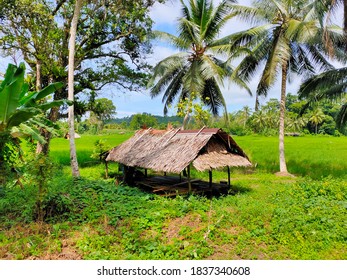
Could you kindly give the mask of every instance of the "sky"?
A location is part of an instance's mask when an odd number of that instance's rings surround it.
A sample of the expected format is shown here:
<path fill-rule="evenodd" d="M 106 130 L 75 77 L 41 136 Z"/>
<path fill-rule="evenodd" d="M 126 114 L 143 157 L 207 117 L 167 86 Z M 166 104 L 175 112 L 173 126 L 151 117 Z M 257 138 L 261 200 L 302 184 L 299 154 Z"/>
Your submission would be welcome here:
<path fill-rule="evenodd" d="M 161 96 L 152 99 L 149 94 L 147 89 L 141 92 L 115 95 L 111 94 L 113 100 L 117 108 L 117 113 L 116 117 L 120 118 L 134 114 L 145 112 L 157 115 L 163 115 L 163 104 L 161 101 Z M 169 0 L 164 4 L 156 3 L 152 9 L 150 14 L 155 23 L 153 29 L 167 32 L 175 34 L 175 24 L 180 16 L 181 8 L 180 4 L 178 0 Z M 236 111 L 245 106 L 249 106 L 250 108 L 254 108 L 255 99 L 255 95 L 251 96 L 244 90 L 233 84 L 226 81 L 221 89 L 226 102 L 228 112 Z M 160 44 L 153 42 L 153 55 L 149 57 L 149 62 L 154 65 L 166 57 L 173 54 L 178 51 L 173 48 L 164 44 Z M 229 34 L 249 28 L 250 26 L 239 21 L 231 20 L 221 32 L 220 37 L 223 37 Z M 280 93 L 280 82 L 278 78 L 277 82 L 270 90 L 267 98 L 261 98 L 260 101 L 262 105 L 271 98 L 275 98 L 279 99 Z M 287 84 L 287 93 L 296 93 L 300 85 L 301 77 L 294 77 L 293 81 Z M 259 78 L 255 77 L 248 86 L 254 94 L 255 92 Z M 239 0 L 238 4 L 250 6 L 251 0 Z M 341 12 L 336 15 L 335 21 L 342 21 L 342 8 Z M 174 108 L 167 115 L 175 115 Z M 215 5 L 221 1 L 215 0 Z M 235 61 L 232 66 L 237 66 Z"/>
<path fill-rule="evenodd" d="M 104 90 L 100 97 L 106 97 L 112 100 L 115 104 L 117 113 L 115 117 L 120 118 L 143 112 L 149 113 L 155 115 L 163 115 L 163 104 L 161 101 L 161 96 L 152 99 L 149 94 L 149 90 L 143 90 L 140 92 L 119 93 L 116 88 L 111 87 Z M 181 6 L 178 0 L 167 0 L 165 4 L 156 3 L 149 13 L 154 22 L 153 29 L 167 32 L 175 34 L 177 20 L 180 16 Z M 255 96 L 251 97 L 245 90 L 240 88 L 234 84 L 225 81 L 224 86 L 221 87 L 227 107 L 228 112 L 232 112 L 240 109 L 245 106 L 249 106 L 250 108 L 254 108 Z M 153 54 L 148 57 L 148 61 L 153 66 L 166 57 L 177 52 L 177 50 L 165 44 L 157 42 L 153 42 Z M 234 20 L 230 20 L 221 32 L 220 37 L 249 28 L 250 26 L 239 21 Z M 260 101 L 263 104 L 271 98 L 279 98 L 280 94 L 280 85 L 279 81 L 270 89 L 267 99 L 261 98 Z M 299 87 L 301 81 L 300 77 L 296 77 L 292 82 L 287 84 L 287 92 L 296 93 Z M 256 88 L 259 78 L 255 77 L 248 86 L 250 87 L 251 91 L 255 93 Z M 342 23 L 342 8 L 335 17 L 334 21 Z M 250 6 L 251 0 L 239 0 L 238 4 Z M 0 66 L 0 72 L 4 72 L 4 66 L 9 62 L 2 59 Z M 169 111 L 168 115 L 175 115 L 174 108 Z M 215 5 L 221 0 L 214 0 Z M 237 60 L 233 65 L 236 66 Z"/>

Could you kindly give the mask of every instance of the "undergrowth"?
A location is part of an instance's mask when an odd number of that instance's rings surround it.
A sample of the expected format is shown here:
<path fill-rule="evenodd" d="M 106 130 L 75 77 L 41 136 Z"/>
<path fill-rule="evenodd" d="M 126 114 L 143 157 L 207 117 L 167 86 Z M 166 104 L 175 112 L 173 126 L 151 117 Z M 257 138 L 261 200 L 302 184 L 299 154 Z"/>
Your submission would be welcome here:
<path fill-rule="evenodd" d="M 66 174 L 69 170 L 65 169 L 53 179 L 44 201 L 45 223 L 41 225 L 33 222 L 34 215 L 33 210 L 35 189 L 27 185 L 24 189 L 16 188 L 6 189 L 0 198 L 0 224 L 1 228 L 0 241 L 0 258 L 20 259 L 25 258 L 53 258 L 61 255 L 68 246 L 77 252 L 79 257 L 85 259 L 277 259 L 343 259 L 347 257 L 345 248 L 346 238 L 346 199 L 347 187 L 344 181 L 331 178 L 327 178 L 323 180 L 278 178 L 269 174 L 240 175 L 232 181 L 233 195 L 210 198 L 193 195 L 185 197 L 165 198 L 144 192 L 137 188 L 114 184 L 113 180 L 86 178 L 74 181 Z M 102 165 L 91 173 L 102 172 Z"/>

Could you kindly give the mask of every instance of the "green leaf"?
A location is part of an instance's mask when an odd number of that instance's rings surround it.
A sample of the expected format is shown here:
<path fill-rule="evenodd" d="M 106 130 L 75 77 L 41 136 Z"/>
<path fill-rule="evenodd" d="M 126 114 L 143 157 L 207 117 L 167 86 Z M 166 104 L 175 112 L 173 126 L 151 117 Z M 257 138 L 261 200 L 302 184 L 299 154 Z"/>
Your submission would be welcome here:
<path fill-rule="evenodd" d="M 40 110 L 45 111 L 51 108 L 56 107 L 60 107 L 62 105 L 67 104 L 71 106 L 73 103 L 73 102 L 66 100 L 58 100 L 56 101 L 48 102 L 43 104 L 37 105 L 37 108 L 42 109 Z"/>
<path fill-rule="evenodd" d="M 44 138 L 41 136 L 39 131 L 38 130 L 27 125 L 22 123 L 22 124 L 19 125 L 20 130 L 23 134 L 27 136 L 31 136 L 32 138 L 36 140 L 42 144 L 44 144 L 46 142 Z"/>
<path fill-rule="evenodd" d="M 37 95 L 35 99 L 35 101 L 37 101 L 44 98 L 49 95 L 62 88 L 64 84 L 60 82 L 56 82 L 49 85 L 37 93 Z"/>
<path fill-rule="evenodd" d="M 41 113 L 41 112 L 42 111 L 37 108 L 24 108 L 17 111 L 13 114 L 12 114 L 8 120 L 7 127 L 9 129 L 12 127 L 17 126 L 33 117 L 34 116 Z"/>
<path fill-rule="evenodd" d="M 22 91 L 22 87 L 24 83 L 24 77 L 25 67 L 22 62 L 18 68 L 15 66 L 10 64 L 7 69 L 5 76 L 5 78 L 0 87 L 0 122 L 7 123 L 9 118 L 16 110 L 19 105 L 19 101 L 20 95 Z"/>

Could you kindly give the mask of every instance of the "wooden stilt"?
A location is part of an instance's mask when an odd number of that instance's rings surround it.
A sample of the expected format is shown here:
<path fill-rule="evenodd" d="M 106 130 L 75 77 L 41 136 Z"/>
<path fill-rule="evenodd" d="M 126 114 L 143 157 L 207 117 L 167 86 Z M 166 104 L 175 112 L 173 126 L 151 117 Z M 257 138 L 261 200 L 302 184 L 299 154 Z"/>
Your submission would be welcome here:
<path fill-rule="evenodd" d="M 227 169 L 228 173 L 228 185 L 230 188 L 230 168 L 228 165 Z"/>
<path fill-rule="evenodd" d="M 190 163 L 187 168 L 187 173 L 188 185 L 188 189 L 190 195 L 192 192 L 191 180 L 190 173 Z"/>
<path fill-rule="evenodd" d="M 164 176 L 167 176 L 167 174 L 168 173 L 164 172 Z"/>
<path fill-rule="evenodd" d="M 146 179 L 148 175 L 147 173 L 147 169 L 145 169 L 145 175 Z"/>
<path fill-rule="evenodd" d="M 179 177 L 179 182 L 182 182 L 182 174 L 180 172 Z"/>
<path fill-rule="evenodd" d="M 212 170 L 209 170 L 209 187 L 212 188 Z"/>
<path fill-rule="evenodd" d="M 108 163 L 109 162 L 105 161 L 105 177 L 107 180 L 108 176 Z"/>

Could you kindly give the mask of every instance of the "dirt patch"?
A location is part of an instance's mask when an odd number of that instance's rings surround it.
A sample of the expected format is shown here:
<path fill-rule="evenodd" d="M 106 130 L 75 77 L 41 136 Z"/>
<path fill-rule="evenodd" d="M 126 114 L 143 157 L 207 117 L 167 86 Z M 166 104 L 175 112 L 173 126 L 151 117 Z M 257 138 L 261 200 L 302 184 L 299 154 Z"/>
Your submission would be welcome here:
<path fill-rule="evenodd" d="M 183 227 L 188 227 L 192 229 L 191 233 L 189 235 L 199 231 L 205 228 L 205 225 L 202 225 L 201 217 L 199 214 L 193 213 L 194 214 L 189 214 L 181 218 L 176 218 L 169 221 L 166 229 L 164 229 L 165 235 L 167 239 L 171 241 L 171 240 L 176 239 L 182 240 L 186 237 L 181 235 L 180 236 L 180 232 Z"/>
<path fill-rule="evenodd" d="M 296 176 L 290 173 L 286 172 L 278 172 L 274 174 L 279 177 L 288 177 L 295 178 Z"/>

